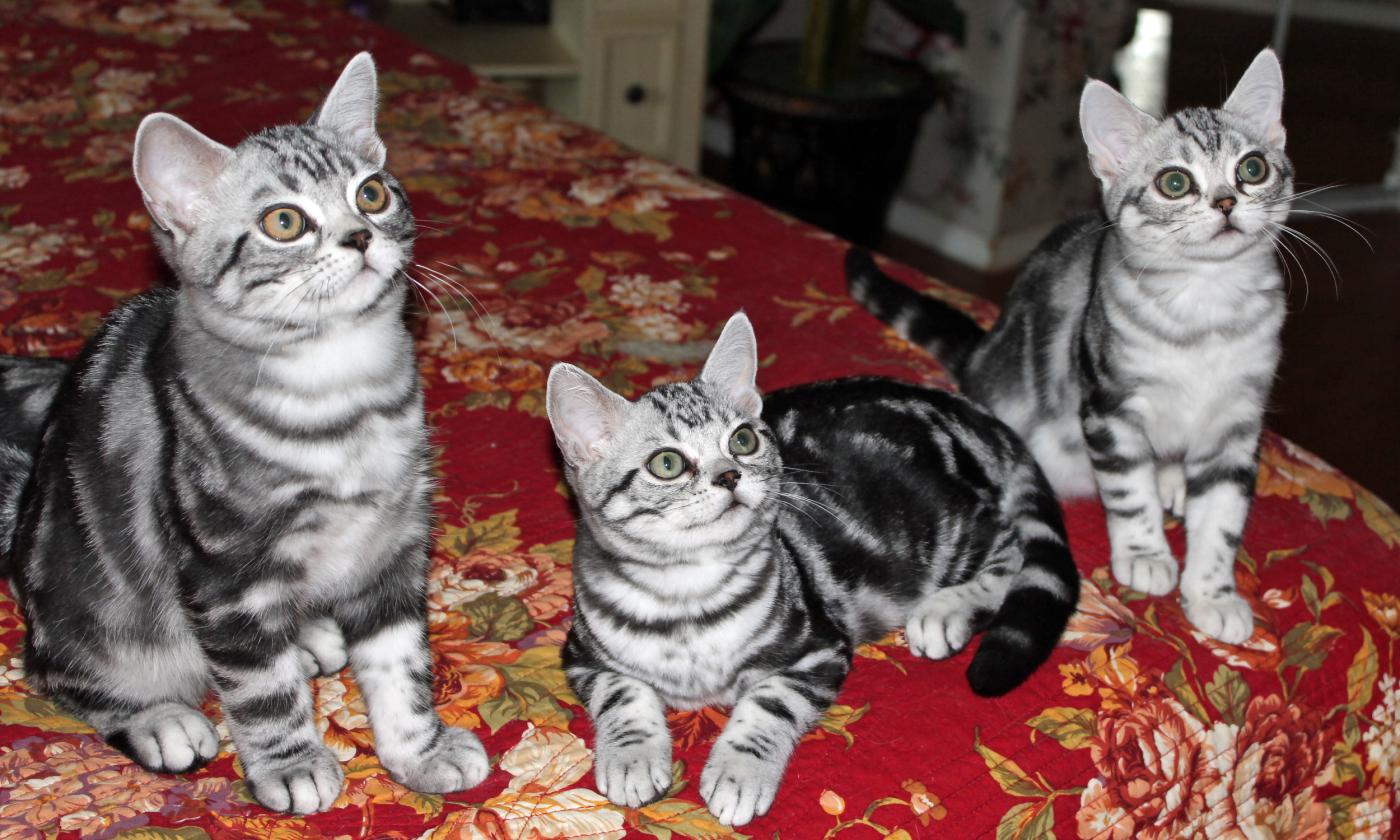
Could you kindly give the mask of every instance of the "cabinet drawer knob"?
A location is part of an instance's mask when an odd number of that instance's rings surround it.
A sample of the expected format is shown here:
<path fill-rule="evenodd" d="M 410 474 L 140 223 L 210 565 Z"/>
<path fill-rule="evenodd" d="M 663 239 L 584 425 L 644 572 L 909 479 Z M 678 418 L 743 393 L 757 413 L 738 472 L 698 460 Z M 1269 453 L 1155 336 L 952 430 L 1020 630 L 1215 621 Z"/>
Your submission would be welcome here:
<path fill-rule="evenodd" d="M 630 104 L 637 104 L 642 102 L 646 97 L 646 89 L 640 84 L 635 83 L 628 86 L 624 92 L 624 99 Z"/>

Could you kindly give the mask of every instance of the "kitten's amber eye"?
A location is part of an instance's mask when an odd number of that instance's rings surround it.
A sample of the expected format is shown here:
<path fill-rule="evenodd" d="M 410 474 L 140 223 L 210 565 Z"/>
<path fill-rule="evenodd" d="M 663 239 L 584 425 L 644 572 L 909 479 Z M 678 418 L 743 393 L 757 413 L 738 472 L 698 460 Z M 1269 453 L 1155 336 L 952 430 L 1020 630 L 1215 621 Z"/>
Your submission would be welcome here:
<path fill-rule="evenodd" d="M 1243 183 L 1252 184 L 1262 182 L 1268 175 L 1268 164 L 1259 154 L 1252 154 L 1243 159 L 1237 167 L 1237 176 Z"/>
<path fill-rule="evenodd" d="M 288 242 L 298 239 L 308 228 L 305 216 L 298 208 L 288 205 L 283 205 L 267 211 L 260 220 L 260 227 L 267 236 L 279 242 Z"/>
<path fill-rule="evenodd" d="M 358 208 L 364 213 L 379 213 L 386 209 L 389 203 L 389 194 L 382 181 L 376 176 L 371 176 L 362 183 L 358 189 L 356 199 Z"/>
<path fill-rule="evenodd" d="M 734 431 L 729 440 L 729 447 L 731 452 L 736 455 L 748 455 L 754 453 L 758 447 L 758 437 L 751 427 L 744 425 Z"/>
<path fill-rule="evenodd" d="M 683 455 L 675 450 L 665 449 L 657 452 L 649 459 L 646 466 L 649 472 L 656 477 L 663 480 L 674 479 L 686 471 L 686 461 Z"/>
<path fill-rule="evenodd" d="M 1164 196 L 1174 199 L 1184 196 L 1192 189 L 1192 178 L 1185 172 L 1178 169 L 1172 169 L 1163 172 L 1156 178 L 1156 184 L 1159 190 Z"/>

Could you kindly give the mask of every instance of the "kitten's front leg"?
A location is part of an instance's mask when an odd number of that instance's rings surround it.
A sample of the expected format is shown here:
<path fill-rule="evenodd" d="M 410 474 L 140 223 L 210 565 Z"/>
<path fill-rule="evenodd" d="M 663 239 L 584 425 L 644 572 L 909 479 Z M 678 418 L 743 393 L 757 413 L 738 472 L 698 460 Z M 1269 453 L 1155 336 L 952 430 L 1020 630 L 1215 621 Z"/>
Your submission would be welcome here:
<path fill-rule="evenodd" d="M 767 813 L 775 798 L 787 764 L 798 742 L 816 723 L 833 701 L 851 665 L 849 655 L 836 648 L 818 648 L 806 654 L 789 668 L 765 678 L 743 692 L 702 770 L 700 792 L 712 814 L 724 825 L 739 826 Z"/>
<path fill-rule="evenodd" d="M 652 688 L 639 680 L 604 669 L 577 664 L 576 658 L 567 668 L 570 685 L 588 710 L 595 729 L 595 780 L 598 791 L 615 804 L 634 809 L 659 799 L 671 786 L 672 743 L 662 700 Z"/>
<path fill-rule="evenodd" d="M 202 649 L 209 662 L 247 784 L 257 801 L 271 810 L 306 814 L 330 809 L 342 789 L 343 772 L 337 757 L 325 746 L 314 723 L 311 694 L 303 672 L 300 650 L 294 643 L 291 613 L 279 604 L 254 611 L 234 606 L 204 612 L 195 621 Z"/>
<path fill-rule="evenodd" d="M 1106 512 L 1110 541 L 1112 570 L 1119 583 L 1152 595 L 1165 595 L 1175 587 L 1178 575 L 1177 565 L 1163 532 L 1163 511 L 1160 503 L 1153 454 L 1146 435 L 1129 412 L 1097 413 L 1088 410 L 1083 419 L 1083 429 L 1101 499 Z"/>
<path fill-rule="evenodd" d="M 1234 564 L 1253 496 L 1257 466 L 1257 425 L 1241 431 L 1200 458 L 1189 452 L 1186 464 L 1186 509 L 1187 547 L 1185 569 L 1181 582 L 1181 602 L 1187 618 L 1203 632 L 1226 643 L 1240 644 L 1253 634 L 1253 613 L 1248 603 L 1235 591 Z"/>
<path fill-rule="evenodd" d="M 490 770 L 488 755 L 475 735 L 461 728 L 447 726 L 437 714 L 433 700 L 433 664 L 427 636 L 425 587 L 420 544 L 406 546 L 374 584 L 356 597 L 337 605 L 335 613 L 344 635 L 354 676 L 366 701 L 379 759 L 392 777 L 417 792 L 444 793 L 468 789 L 482 782 Z"/>

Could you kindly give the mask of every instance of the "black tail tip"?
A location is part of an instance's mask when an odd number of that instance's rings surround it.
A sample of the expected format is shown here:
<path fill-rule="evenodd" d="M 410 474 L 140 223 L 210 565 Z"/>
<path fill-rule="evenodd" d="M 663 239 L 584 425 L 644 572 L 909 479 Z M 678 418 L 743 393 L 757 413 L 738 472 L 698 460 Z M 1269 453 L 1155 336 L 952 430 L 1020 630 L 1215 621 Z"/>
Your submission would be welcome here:
<path fill-rule="evenodd" d="M 1023 683 L 1035 669 L 1037 663 L 1033 664 L 1026 662 L 1026 651 L 1015 650 L 993 639 L 984 639 L 965 673 L 972 692 L 982 697 L 999 697 L 1008 693 Z"/>
<path fill-rule="evenodd" d="M 878 273 L 879 269 L 870 253 L 859 247 L 853 246 L 847 252 L 844 264 L 848 287 L 854 288 L 859 281 L 867 281 L 874 275 Z"/>

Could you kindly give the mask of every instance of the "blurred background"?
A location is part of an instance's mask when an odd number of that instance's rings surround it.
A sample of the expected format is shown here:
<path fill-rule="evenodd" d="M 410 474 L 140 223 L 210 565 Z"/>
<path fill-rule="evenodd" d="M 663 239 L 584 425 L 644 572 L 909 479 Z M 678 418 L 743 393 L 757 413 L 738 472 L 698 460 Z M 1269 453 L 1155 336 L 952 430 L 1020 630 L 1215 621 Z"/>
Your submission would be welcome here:
<path fill-rule="evenodd" d="M 1268 425 L 1335 464 L 1393 504 L 1400 500 L 1400 233 L 1400 0 L 1187 0 L 1139 4 L 1120 0 L 351 0 L 360 12 L 569 116 L 599 128 L 634 148 L 683 166 L 979 295 L 1001 302 L 1021 261 L 1056 224 L 1098 204 L 1077 124 L 1077 99 L 1086 75 L 1106 79 L 1148 112 L 1160 114 L 1189 105 L 1219 105 L 1258 50 L 1272 44 L 1284 59 L 1285 123 L 1299 189 L 1326 186 L 1289 223 L 1312 242 L 1293 241 L 1285 351 Z"/>

